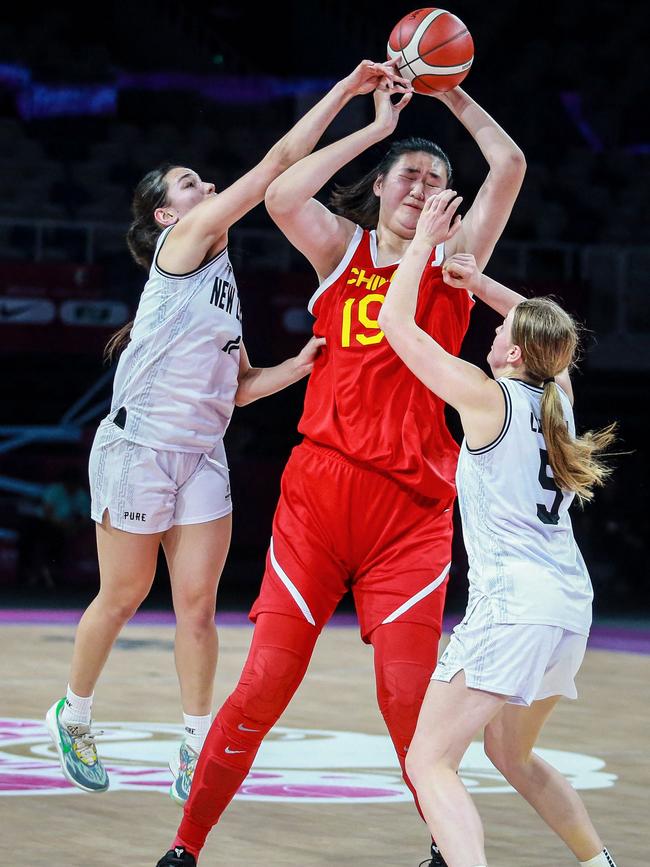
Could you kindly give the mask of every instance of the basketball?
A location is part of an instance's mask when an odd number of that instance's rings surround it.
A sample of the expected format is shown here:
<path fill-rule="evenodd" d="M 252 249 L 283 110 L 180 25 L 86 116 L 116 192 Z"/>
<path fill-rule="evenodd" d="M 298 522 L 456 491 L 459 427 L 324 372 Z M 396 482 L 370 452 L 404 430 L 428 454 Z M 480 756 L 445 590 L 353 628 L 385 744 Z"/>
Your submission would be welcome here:
<path fill-rule="evenodd" d="M 403 17 L 395 26 L 390 35 L 387 48 L 389 59 L 399 58 L 398 70 L 401 76 L 410 80 L 416 92 L 423 94 L 448 91 L 462 82 L 471 68 L 474 52 L 473 40 L 465 24 L 457 17 L 444 9 L 432 8 L 422 8 L 414 11 Z"/>

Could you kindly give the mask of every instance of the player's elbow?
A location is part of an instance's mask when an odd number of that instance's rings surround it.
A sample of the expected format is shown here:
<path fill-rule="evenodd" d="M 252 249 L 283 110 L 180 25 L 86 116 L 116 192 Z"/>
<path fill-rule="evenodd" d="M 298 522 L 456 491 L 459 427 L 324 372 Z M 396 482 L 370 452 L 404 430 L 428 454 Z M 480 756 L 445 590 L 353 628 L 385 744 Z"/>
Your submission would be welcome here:
<path fill-rule="evenodd" d="M 292 209 L 292 198 L 285 182 L 281 176 L 273 181 L 267 189 L 265 196 L 265 205 L 268 212 L 272 217 L 282 216 L 288 214 Z"/>
<path fill-rule="evenodd" d="M 517 146 L 511 157 L 511 161 L 516 169 L 517 171 L 521 172 L 522 175 L 525 174 L 527 168 L 527 164 L 525 156 L 522 150 Z"/>
<path fill-rule="evenodd" d="M 391 326 L 390 317 L 389 313 L 386 313 L 385 305 L 381 307 L 377 320 L 377 323 L 380 329 L 385 333 L 389 330 Z"/>
<path fill-rule="evenodd" d="M 296 162 L 296 161 L 303 153 L 296 153 L 292 147 L 288 135 L 277 141 L 268 153 L 267 158 L 272 161 L 279 173 L 284 171 Z"/>
<path fill-rule="evenodd" d="M 236 407 L 242 407 L 247 405 L 253 401 L 253 399 L 248 390 L 245 386 L 240 385 L 237 390 L 235 394 L 234 402 Z"/>
<path fill-rule="evenodd" d="M 514 144 L 512 148 L 503 160 L 501 166 L 501 173 L 510 177 L 523 179 L 527 168 L 526 158 L 522 150 Z"/>
<path fill-rule="evenodd" d="M 282 139 L 275 143 L 266 154 L 261 162 L 271 179 L 276 179 L 288 168 L 295 162 L 295 158 L 292 154 L 289 145 Z"/>
<path fill-rule="evenodd" d="M 235 394 L 234 402 L 237 407 L 243 407 L 253 402 L 263 395 L 260 391 L 258 380 L 261 370 L 260 368 L 254 368 L 249 366 L 245 371 L 240 371 L 238 382 L 238 387 Z"/>
<path fill-rule="evenodd" d="M 238 386 L 234 396 L 234 403 L 236 407 L 242 407 L 251 402 L 250 391 L 250 367 L 244 371 L 240 370 L 238 381 Z"/>
<path fill-rule="evenodd" d="M 381 331 L 383 331 L 389 341 L 397 331 L 398 326 L 396 317 L 392 311 L 383 304 L 378 316 L 378 324 Z"/>

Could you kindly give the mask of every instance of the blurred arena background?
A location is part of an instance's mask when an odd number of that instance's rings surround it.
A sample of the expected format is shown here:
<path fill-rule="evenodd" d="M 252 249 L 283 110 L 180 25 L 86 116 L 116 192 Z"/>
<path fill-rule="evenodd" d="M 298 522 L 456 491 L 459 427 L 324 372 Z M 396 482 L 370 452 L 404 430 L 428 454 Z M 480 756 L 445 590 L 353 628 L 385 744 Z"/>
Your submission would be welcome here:
<path fill-rule="evenodd" d="M 66 2 L 44 8 L 28 0 L 5 11 L 0 22 L 0 348 L 2 395 L 0 402 L 0 591 L 4 605 L 82 607 L 98 587 L 93 525 L 86 515 L 87 457 L 96 425 L 108 408 L 112 370 L 101 363 L 105 339 L 133 314 L 145 277 L 131 261 L 124 241 L 133 187 L 144 173 L 166 159 L 190 166 L 221 189 L 245 171 L 326 89 L 364 57 L 383 59 L 390 28 L 416 4 L 339 0 L 279 2 L 258 9 L 234 2 L 151 2 L 98 4 L 81 17 Z M 645 438 L 650 362 L 650 133 L 647 108 L 650 13 L 642 3 L 526 3 L 502 0 L 491 4 L 457 0 L 448 7 L 468 25 L 477 47 L 474 66 L 464 85 L 523 148 L 529 164 L 523 190 L 486 273 L 522 291 L 556 294 L 590 329 L 576 386 L 578 424 L 583 429 L 620 419 L 621 451 L 613 480 L 583 512 L 573 509 L 576 534 L 593 576 L 597 618 L 648 618 L 649 458 Z M 233 544 L 220 589 L 220 608 L 247 608 L 259 584 L 282 468 L 294 442 L 304 389 L 302 384 L 236 412 L 226 438 L 235 507 Z M 231 232 L 232 258 L 242 299 L 245 341 L 254 365 L 274 364 L 296 351 L 311 331 L 305 304 L 316 284 L 312 272 L 259 207 Z M 435 100 L 417 96 L 402 117 L 395 138 L 417 133 L 438 141 L 451 155 L 458 190 L 471 202 L 486 167 L 472 139 Z M 463 355 L 479 363 L 497 318 L 477 305 Z M 333 125 L 323 142 L 347 133 L 372 116 L 372 99 L 358 97 Z M 457 533 L 448 610 L 463 610 L 466 589 L 464 551 Z M 163 562 L 147 606 L 164 607 L 170 603 Z M 56 518 L 60 504 L 73 498 L 81 516 L 65 522 Z M 379 149 L 365 155 L 342 180 L 372 166 Z"/>

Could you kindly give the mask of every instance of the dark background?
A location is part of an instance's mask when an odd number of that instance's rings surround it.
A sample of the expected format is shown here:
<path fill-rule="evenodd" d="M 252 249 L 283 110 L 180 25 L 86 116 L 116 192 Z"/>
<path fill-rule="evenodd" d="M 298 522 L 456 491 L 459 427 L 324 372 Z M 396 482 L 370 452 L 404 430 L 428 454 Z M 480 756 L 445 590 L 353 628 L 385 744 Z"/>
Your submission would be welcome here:
<path fill-rule="evenodd" d="M 92 524 L 87 520 L 56 554 L 39 552 L 36 538 L 42 489 L 74 468 L 84 477 L 89 446 L 111 390 L 108 380 L 84 405 L 88 417 L 45 441 L 41 435 L 12 448 L 10 426 L 55 425 L 103 374 L 102 347 L 113 328 L 83 304 L 91 301 L 125 305 L 133 313 L 145 277 L 130 260 L 124 242 L 132 189 L 142 175 L 165 158 L 192 167 L 221 189 L 239 176 L 336 80 L 347 74 L 361 58 L 383 59 L 389 30 L 412 7 L 409 3 L 316 1 L 252 5 L 221 2 L 100 4 L 80 16 L 66 3 L 44 10 L 30 1 L 13 8 L 0 23 L 0 308 L 0 358 L 2 373 L 0 422 L 0 593 L 7 604 L 62 605 L 86 603 L 98 588 Z M 464 88 L 499 121 L 525 152 L 529 168 L 514 213 L 486 272 L 525 293 L 553 293 L 586 324 L 585 354 L 575 379 L 577 422 L 581 430 L 620 420 L 620 455 L 613 479 L 586 510 L 572 512 L 576 533 L 592 573 L 599 617 L 647 617 L 650 606 L 647 560 L 649 467 L 644 438 L 649 368 L 650 164 L 647 46 L 650 42 L 650 15 L 642 3 L 456 3 L 451 7 L 475 37 L 476 58 Z M 233 545 L 220 590 L 222 607 L 248 607 L 259 583 L 281 471 L 297 435 L 304 383 L 236 412 L 226 438 L 235 504 Z M 245 342 L 254 365 L 273 364 L 294 353 L 306 339 L 309 321 L 302 311 L 316 284 L 313 276 L 259 207 L 231 231 L 232 254 L 244 311 Z M 417 96 L 402 116 L 395 138 L 416 134 L 434 139 L 451 155 L 456 187 L 470 203 L 487 170 L 475 143 L 438 101 Z M 498 317 L 478 304 L 462 355 L 481 364 Z M 322 140 L 325 144 L 372 119 L 372 99 L 362 96 L 345 109 Z M 448 608 L 462 609 L 466 591 L 464 550 L 457 532 Z M 46 323 L 23 321 L 8 302 L 36 298 L 55 306 L 57 313 Z M 354 179 L 376 162 L 385 148 L 378 146 L 361 157 L 336 180 Z M 147 605 L 169 604 L 163 563 Z M 82 305 L 67 322 L 60 311 L 67 300 Z"/>

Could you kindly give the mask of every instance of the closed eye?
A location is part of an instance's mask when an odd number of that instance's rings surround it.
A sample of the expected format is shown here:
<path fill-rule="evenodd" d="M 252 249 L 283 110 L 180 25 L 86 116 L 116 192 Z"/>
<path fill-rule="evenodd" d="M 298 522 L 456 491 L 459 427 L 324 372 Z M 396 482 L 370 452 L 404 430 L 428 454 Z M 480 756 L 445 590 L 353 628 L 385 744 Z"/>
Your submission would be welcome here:
<path fill-rule="evenodd" d="M 439 188 L 443 186 L 442 179 L 440 176 L 433 173 L 428 173 L 425 181 L 424 182 L 426 186 L 434 188 L 437 187 Z M 406 169 L 400 176 L 402 179 L 410 181 L 417 180 L 420 172 L 416 169 Z"/>

